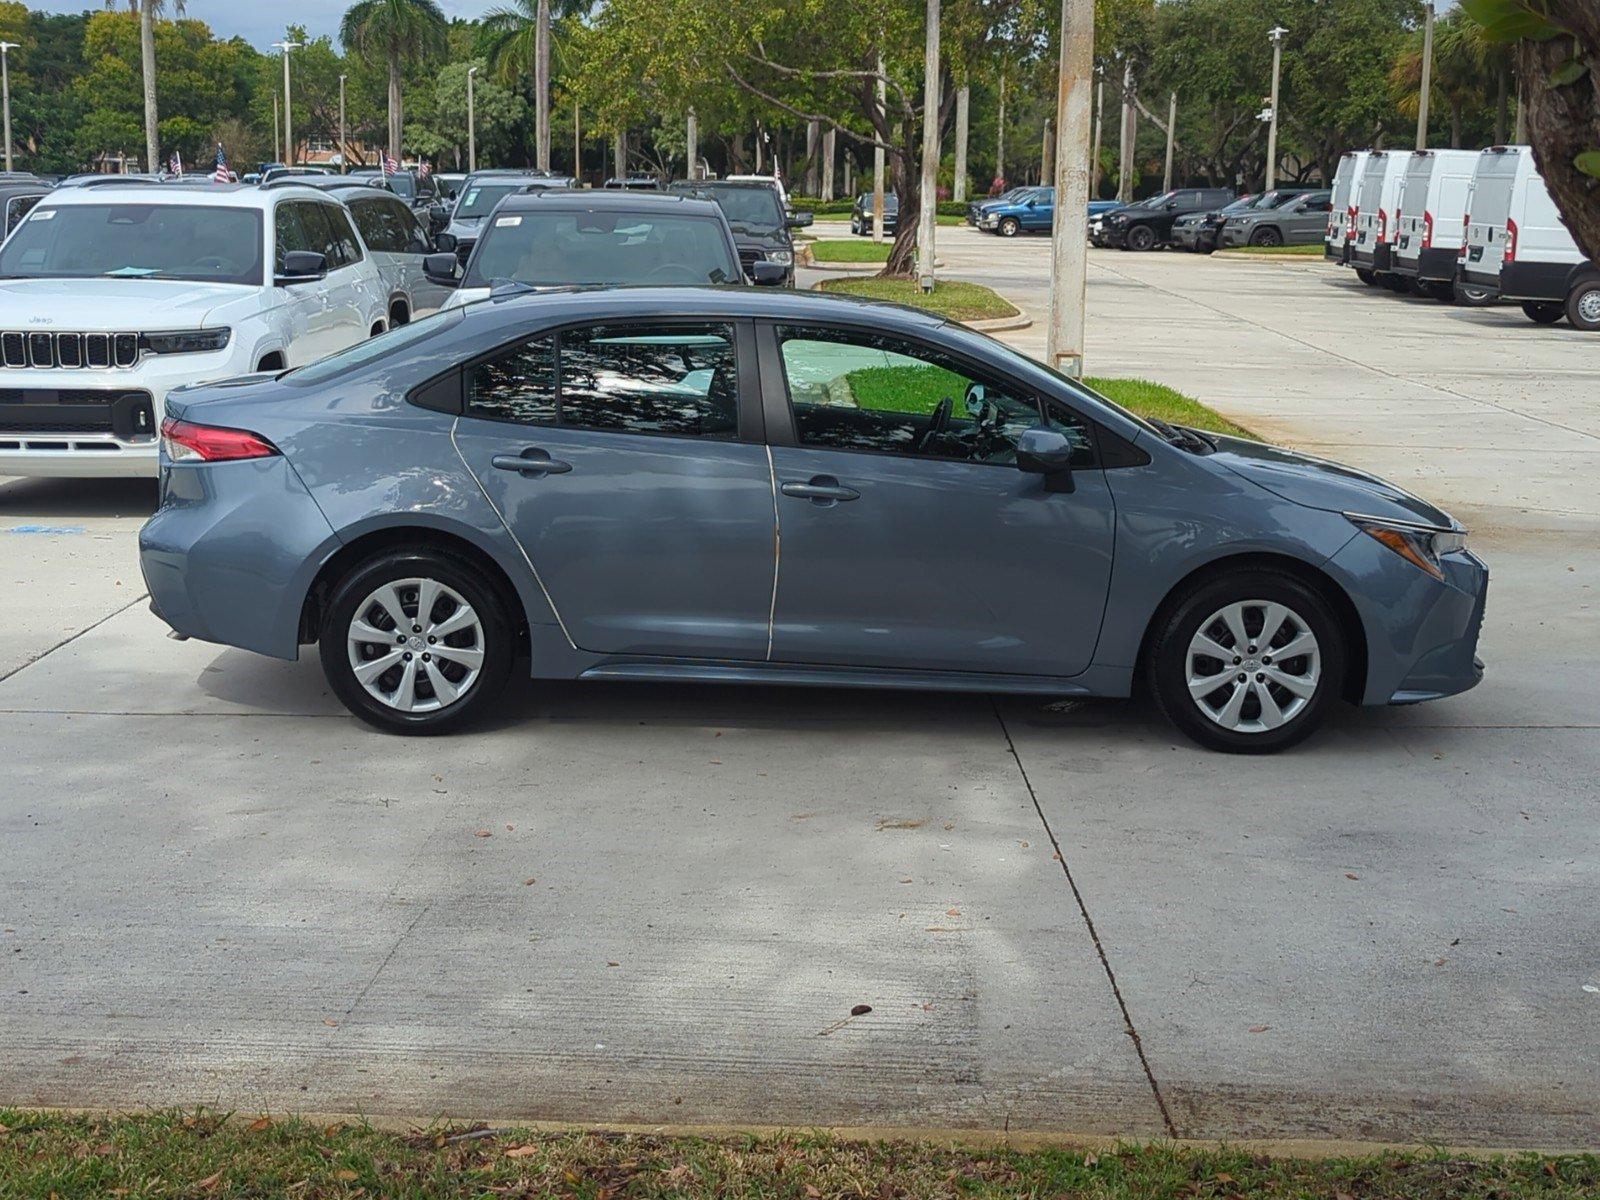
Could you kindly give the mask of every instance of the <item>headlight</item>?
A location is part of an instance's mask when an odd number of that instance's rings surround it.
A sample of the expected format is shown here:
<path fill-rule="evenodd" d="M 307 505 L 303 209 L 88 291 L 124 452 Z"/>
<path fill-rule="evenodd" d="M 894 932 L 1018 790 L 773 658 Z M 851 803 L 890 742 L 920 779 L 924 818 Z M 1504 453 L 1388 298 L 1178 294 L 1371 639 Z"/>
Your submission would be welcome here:
<path fill-rule="evenodd" d="M 1344 513 L 1346 517 L 1362 531 L 1436 579 L 1442 581 L 1445 577 L 1440 558 L 1444 555 L 1465 550 L 1467 543 L 1466 531 L 1375 518 L 1353 513 Z"/>
<path fill-rule="evenodd" d="M 141 338 L 141 348 L 155 354 L 167 354 L 209 352 L 224 349 L 231 339 L 231 329 L 226 327 L 221 328 L 144 334 Z"/>
<path fill-rule="evenodd" d="M 787 266 L 792 264 L 793 260 L 793 255 L 791 251 L 785 250 L 771 250 L 766 252 L 766 257 L 768 261 Z"/>

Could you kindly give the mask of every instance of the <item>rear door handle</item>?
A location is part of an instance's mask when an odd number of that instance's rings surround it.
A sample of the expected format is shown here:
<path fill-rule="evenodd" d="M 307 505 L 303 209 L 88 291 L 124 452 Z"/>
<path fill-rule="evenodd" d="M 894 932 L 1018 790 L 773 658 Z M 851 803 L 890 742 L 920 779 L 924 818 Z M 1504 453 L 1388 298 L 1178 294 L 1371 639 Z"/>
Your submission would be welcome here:
<path fill-rule="evenodd" d="M 780 490 L 785 496 L 806 499 L 821 503 L 852 501 L 859 498 L 860 494 L 857 490 L 841 484 L 831 476 L 817 476 L 806 482 L 794 481 L 782 483 Z"/>
<path fill-rule="evenodd" d="M 516 455 L 503 454 L 492 456 L 491 465 L 496 469 L 514 471 L 525 476 L 565 474 L 573 469 L 571 463 L 551 458 L 546 450 L 531 447 Z"/>

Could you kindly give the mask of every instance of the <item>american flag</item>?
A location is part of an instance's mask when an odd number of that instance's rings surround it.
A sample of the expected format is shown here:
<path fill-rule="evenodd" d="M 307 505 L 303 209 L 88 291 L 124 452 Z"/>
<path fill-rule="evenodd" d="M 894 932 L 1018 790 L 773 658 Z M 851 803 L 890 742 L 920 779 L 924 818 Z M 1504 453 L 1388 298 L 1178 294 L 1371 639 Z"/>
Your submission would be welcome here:
<path fill-rule="evenodd" d="M 430 177 L 431 173 L 431 167 L 427 161 L 421 161 L 419 168 L 419 175 L 421 179 L 426 179 Z"/>
<path fill-rule="evenodd" d="M 218 143 L 215 162 L 215 169 L 212 177 L 214 182 L 221 183 L 231 182 L 231 174 L 223 147 Z"/>
<path fill-rule="evenodd" d="M 385 177 L 393 176 L 399 172 L 400 166 L 398 162 L 385 151 L 381 159 L 382 172 Z"/>
<path fill-rule="evenodd" d="M 181 153 L 175 150 L 169 162 L 169 173 L 175 176 L 181 176 L 183 172 Z"/>

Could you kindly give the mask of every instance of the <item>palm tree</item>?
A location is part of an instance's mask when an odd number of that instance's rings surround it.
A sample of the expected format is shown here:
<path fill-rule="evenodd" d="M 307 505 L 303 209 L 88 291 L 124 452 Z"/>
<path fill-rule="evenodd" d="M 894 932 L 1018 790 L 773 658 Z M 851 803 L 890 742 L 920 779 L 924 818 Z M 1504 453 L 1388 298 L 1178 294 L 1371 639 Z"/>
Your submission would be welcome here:
<path fill-rule="evenodd" d="M 154 172 L 158 169 L 160 150 L 158 128 L 158 112 L 156 90 L 156 69 L 154 31 L 154 21 L 165 9 L 164 0 L 128 0 L 129 12 L 137 11 L 140 18 L 140 45 L 147 148 L 146 170 Z M 186 8 L 185 0 L 174 0 L 175 15 L 183 16 Z M 106 0 L 105 7 L 109 12 L 118 7 L 116 0 Z"/>
<path fill-rule="evenodd" d="M 578 17 L 593 7 L 592 0 L 555 0 L 553 7 L 551 0 L 511 0 L 510 4 L 492 9 L 481 20 L 489 37 L 488 56 L 490 67 L 503 82 L 514 86 L 531 73 L 534 77 L 536 120 L 536 164 L 538 169 L 548 170 L 550 166 L 550 70 L 552 7 L 557 18 Z"/>
<path fill-rule="evenodd" d="M 340 38 L 347 50 L 353 50 L 370 62 L 381 57 L 388 66 L 388 154 L 398 162 L 401 158 L 403 110 L 401 79 L 402 66 L 406 63 L 426 60 L 443 52 L 447 36 L 447 21 L 436 0 L 359 0 L 345 13 L 340 26 Z"/>

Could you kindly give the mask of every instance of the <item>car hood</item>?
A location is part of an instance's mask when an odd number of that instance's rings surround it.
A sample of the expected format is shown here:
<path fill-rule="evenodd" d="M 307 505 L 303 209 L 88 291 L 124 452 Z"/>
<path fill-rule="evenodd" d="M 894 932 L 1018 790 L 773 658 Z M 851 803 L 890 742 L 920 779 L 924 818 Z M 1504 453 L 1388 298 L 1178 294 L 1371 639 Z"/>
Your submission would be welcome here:
<path fill-rule="evenodd" d="M 1337 463 L 1242 439 L 1220 437 L 1209 460 L 1255 483 L 1282 498 L 1312 508 L 1336 512 L 1346 512 L 1444 527 L 1458 525 L 1448 513 L 1380 478 Z"/>
<path fill-rule="evenodd" d="M 111 279 L 0 279 L 0 328 L 15 329 L 90 331 L 201 328 L 218 309 L 254 296 L 255 289 L 242 285 L 210 284 L 169 280 Z"/>

